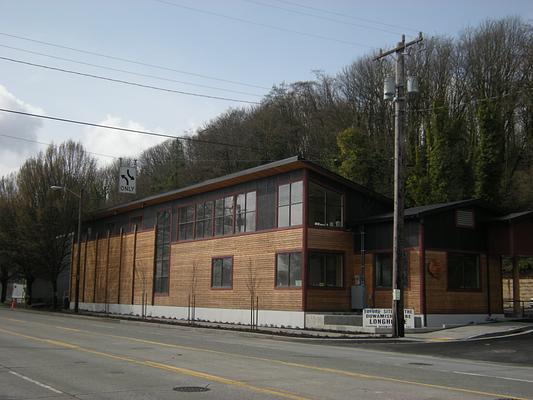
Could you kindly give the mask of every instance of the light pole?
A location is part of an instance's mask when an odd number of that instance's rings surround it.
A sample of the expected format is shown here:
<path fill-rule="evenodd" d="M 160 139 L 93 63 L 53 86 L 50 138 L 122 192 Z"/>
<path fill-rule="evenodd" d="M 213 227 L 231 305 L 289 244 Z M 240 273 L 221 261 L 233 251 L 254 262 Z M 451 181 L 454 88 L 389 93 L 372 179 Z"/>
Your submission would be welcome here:
<path fill-rule="evenodd" d="M 75 313 L 79 313 L 79 299 L 80 277 L 80 268 L 81 246 L 81 237 L 82 215 L 82 206 L 83 190 L 82 188 L 79 194 L 71 190 L 64 186 L 56 186 L 54 185 L 49 188 L 54 190 L 67 192 L 78 198 L 79 202 L 78 209 L 78 218 L 77 241 L 77 258 L 76 273 L 75 296 L 75 305 L 74 309 Z"/>

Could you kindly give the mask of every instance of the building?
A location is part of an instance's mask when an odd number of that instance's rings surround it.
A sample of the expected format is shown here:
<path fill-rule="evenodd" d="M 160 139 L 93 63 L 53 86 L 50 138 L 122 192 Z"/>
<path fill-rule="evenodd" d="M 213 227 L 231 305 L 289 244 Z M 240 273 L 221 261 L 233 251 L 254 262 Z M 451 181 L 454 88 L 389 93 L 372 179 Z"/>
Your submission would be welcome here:
<path fill-rule="evenodd" d="M 184 188 L 99 211 L 83 224 L 84 237 L 81 245 L 80 308 L 122 314 L 141 314 L 182 319 L 193 317 L 200 320 L 249 324 L 256 304 L 259 325 L 318 327 L 325 322 L 318 317 L 333 312 L 348 312 L 366 307 L 390 307 L 391 295 L 392 201 L 308 161 L 294 157 L 207 181 Z M 475 199 L 461 202 L 406 209 L 406 272 L 405 306 L 414 310 L 418 326 L 483 320 L 490 316 L 503 316 L 501 267 L 500 260 L 506 249 L 492 246 L 489 230 L 503 216 Z M 533 254 L 531 238 L 525 239 L 519 234 L 526 250 Z M 533 225 L 532 212 L 524 221 L 529 230 Z M 71 289 L 75 280 L 74 272 L 71 276 Z M 72 288 L 70 299 L 76 298 Z M 72 260 L 75 266 L 77 249 Z M 507 235 L 506 226 L 500 234 Z"/>

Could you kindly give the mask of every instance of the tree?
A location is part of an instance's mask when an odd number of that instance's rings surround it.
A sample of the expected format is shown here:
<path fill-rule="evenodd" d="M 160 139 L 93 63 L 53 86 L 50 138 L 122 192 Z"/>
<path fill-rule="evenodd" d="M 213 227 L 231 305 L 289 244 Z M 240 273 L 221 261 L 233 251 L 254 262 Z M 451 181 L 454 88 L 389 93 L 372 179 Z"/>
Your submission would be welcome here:
<path fill-rule="evenodd" d="M 1 292 L 0 303 L 5 302 L 7 293 L 8 282 L 15 277 L 18 271 L 17 259 L 16 242 L 17 237 L 16 232 L 17 223 L 16 222 L 16 197 L 15 174 L 0 178 L 0 278 Z"/>

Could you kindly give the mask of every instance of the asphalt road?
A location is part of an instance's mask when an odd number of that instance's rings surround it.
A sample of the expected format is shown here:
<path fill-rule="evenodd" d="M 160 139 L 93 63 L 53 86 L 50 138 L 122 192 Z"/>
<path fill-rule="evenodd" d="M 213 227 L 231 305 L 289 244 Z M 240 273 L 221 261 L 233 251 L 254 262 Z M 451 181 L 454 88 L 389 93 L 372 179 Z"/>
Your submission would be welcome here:
<path fill-rule="evenodd" d="M 514 365 L 429 355 L 407 354 L 387 349 L 372 349 L 369 345 L 337 346 L 301 341 L 275 339 L 243 333 L 208 329 L 119 322 L 112 320 L 0 309 L 0 399 L 179 399 L 502 399 L 533 399 L 533 368 L 525 365 Z M 207 390 L 202 392 L 181 392 L 173 389 L 183 390 Z"/>

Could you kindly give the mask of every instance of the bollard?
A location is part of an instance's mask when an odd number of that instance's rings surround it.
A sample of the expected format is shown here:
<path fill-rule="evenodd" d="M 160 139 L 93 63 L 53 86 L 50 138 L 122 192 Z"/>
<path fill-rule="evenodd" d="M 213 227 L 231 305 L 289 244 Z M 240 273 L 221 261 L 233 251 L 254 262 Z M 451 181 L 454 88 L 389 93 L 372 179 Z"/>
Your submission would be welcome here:
<path fill-rule="evenodd" d="M 17 302 L 15 298 L 12 298 L 11 305 L 10 309 L 13 310 L 17 309 L 16 308 L 16 306 Z"/>

